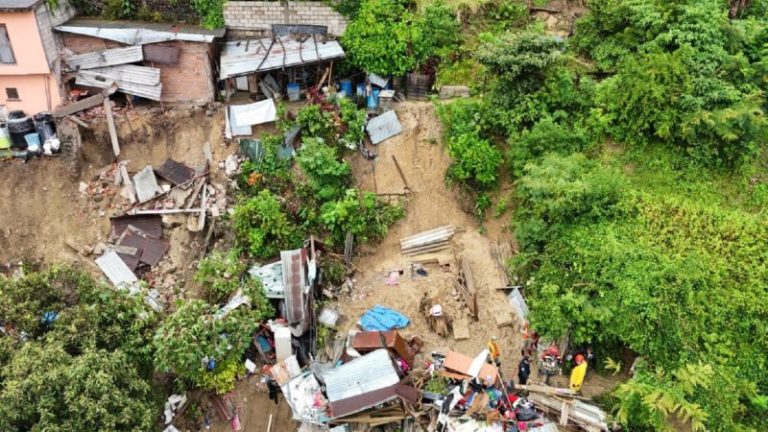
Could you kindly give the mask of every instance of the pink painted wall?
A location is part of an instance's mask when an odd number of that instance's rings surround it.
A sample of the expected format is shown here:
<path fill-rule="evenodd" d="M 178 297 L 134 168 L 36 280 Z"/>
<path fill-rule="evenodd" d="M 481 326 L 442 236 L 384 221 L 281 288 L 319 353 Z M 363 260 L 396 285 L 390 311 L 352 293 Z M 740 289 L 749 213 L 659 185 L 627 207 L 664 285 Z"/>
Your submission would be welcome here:
<path fill-rule="evenodd" d="M 41 74 L 37 75 L 18 75 L 12 76 L 4 75 L 0 75 L 0 105 L 4 105 L 8 111 L 17 110 L 23 110 L 28 115 L 33 115 L 43 111 L 51 111 L 60 104 L 59 91 L 55 79 L 48 74 Z M 7 100 L 5 88 L 12 87 L 17 89 L 19 96 L 19 101 Z M 46 94 L 46 85 L 48 88 L 48 94 Z"/>
<path fill-rule="evenodd" d="M 42 111 L 50 111 L 59 104 L 61 97 L 55 78 L 51 74 L 38 29 L 34 11 L 28 12 L 12 12 L 0 13 L 0 24 L 5 24 L 15 59 L 17 64 L 0 64 L 0 105 L 5 105 L 8 111 L 20 109 L 25 111 L 29 116 Z M 9 87 L 17 88 L 20 101 L 8 101 L 5 89 Z"/>
<path fill-rule="evenodd" d="M 46 57 L 38 29 L 34 11 L 18 12 L 0 13 L 0 23 L 6 26 L 9 38 L 16 61 L 16 65 L 0 64 L 0 75 L 19 75 L 42 74 L 50 73 Z"/>

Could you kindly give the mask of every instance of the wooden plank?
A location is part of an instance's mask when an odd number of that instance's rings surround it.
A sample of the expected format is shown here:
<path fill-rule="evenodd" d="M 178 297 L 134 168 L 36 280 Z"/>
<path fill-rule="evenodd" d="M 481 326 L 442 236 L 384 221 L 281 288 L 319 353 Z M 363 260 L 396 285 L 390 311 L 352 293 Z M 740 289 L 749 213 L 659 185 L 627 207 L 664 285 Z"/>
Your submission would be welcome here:
<path fill-rule="evenodd" d="M 104 95 L 100 93 L 93 96 L 62 106 L 57 107 L 53 112 L 54 116 L 58 118 L 70 115 L 101 104 L 104 100 Z"/>
<path fill-rule="evenodd" d="M 569 417 L 569 410 L 570 404 L 568 404 L 564 399 L 561 403 L 561 410 L 560 414 L 559 425 L 563 426 L 567 426 L 567 424 Z"/>
<path fill-rule="evenodd" d="M 89 125 L 83 121 L 72 115 L 67 115 L 66 118 L 76 124 L 82 127 L 87 129 L 91 129 L 90 125 Z"/>
<path fill-rule="evenodd" d="M 516 384 L 515 388 L 519 390 L 523 390 L 531 392 L 553 395 L 569 397 L 577 397 L 576 393 L 571 390 L 567 388 L 563 388 L 553 387 L 546 386 L 533 384 L 525 385 Z"/>
<path fill-rule="evenodd" d="M 120 151 L 113 115 L 112 111 L 111 102 L 109 98 L 103 100 L 105 114 L 106 114 L 108 128 L 113 149 L 114 154 L 116 158 L 119 157 Z"/>
<path fill-rule="evenodd" d="M 197 233 L 203 230 L 205 226 L 207 207 L 207 185 L 204 183 L 201 200 L 200 212 L 198 218 Z"/>

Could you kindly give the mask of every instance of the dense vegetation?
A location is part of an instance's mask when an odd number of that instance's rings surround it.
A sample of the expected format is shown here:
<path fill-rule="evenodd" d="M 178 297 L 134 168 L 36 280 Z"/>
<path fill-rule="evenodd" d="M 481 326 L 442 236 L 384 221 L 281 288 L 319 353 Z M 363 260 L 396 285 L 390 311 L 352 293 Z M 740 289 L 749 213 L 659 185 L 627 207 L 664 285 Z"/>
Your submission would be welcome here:
<path fill-rule="evenodd" d="M 57 268 L 44 273 L 35 273 L 16 279 L 0 278 L 0 313 L 7 333 L 0 338 L 0 417 L 0 431 L 54 430 L 149 430 L 154 426 L 158 412 L 157 402 L 151 390 L 152 364 L 151 338 L 156 319 L 153 312 L 140 299 L 102 286 L 80 271 L 69 268 Z"/>
<path fill-rule="evenodd" d="M 283 147 L 283 137 L 276 135 L 264 135 L 261 140 L 265 148 L 263 158 L 245 163 L 239 184 L 244 192 L 240 202 L 236 207 L 233 219 L 239 250 L 259 259 L 272 258 L 282 249 L 300 247 L 303 240 L 312 234 L 332 248 L 342 247 L 347 233 L 353 234 L 357 242 L 382 239 L 386 234 L 388 227 L 404 215 L 401 206 L 388 204 L 372 193 L 360 191 L 352 187 L 351 166 L 343 159 L 344 154 L 356 149 L 364 134 L 365 111 L 357 109 L 348 99 L 315 95 L 313 100 L 301 108 L 294 117 L 284 112 L 279 123 L 281 130 L 286 132 L 297 127 L 301 128 L 302 144 L 295 157 L 295 167 L 288 159 L 280 160 L 278 150 Z"/>
<path fill-rule="evenodd" d="M 524 284 L 533 326 L 550 340 L 568 335 L 573 345 L 592 344 L 606 357 L 628 351 L 642 357 L 633 379 L 617 388 L 613 401 L 618 420 L 631 430 L 664 430 L 683 423 L 694 430 L 765 430 L 768 405 L 768 364 L 763 353 L 768 349 L 766 291 L 766 178 L 760 171 L 766 147 L 764 45 L 768 35 L 762 1 L 729 16 L 729 5 L 723 1 L 592 0 L 589 13 L 576 22 L 574 37 L 564 40 L 514 14 L 491 25 L 481 18 L 500 15 L 498 7 L 487 3 L 472 11 L 458 4 L 459 11 L 481 16 L 464 24 L 467 43 L 480 49 L 457 48 L 452 60 L 440 66 L 437 77 L 462 77 L 461 68 L 473 68 L 483 79 L 473 81 L 476 98 L 437 106 L 445 127 L 445 143 L 454 163 L 445 175 L 476 194 L 478 205 L 488 205 L 505 168 L 515 182 L 514 230 L 522 251 L 510 262 L 510 272 Z"/>

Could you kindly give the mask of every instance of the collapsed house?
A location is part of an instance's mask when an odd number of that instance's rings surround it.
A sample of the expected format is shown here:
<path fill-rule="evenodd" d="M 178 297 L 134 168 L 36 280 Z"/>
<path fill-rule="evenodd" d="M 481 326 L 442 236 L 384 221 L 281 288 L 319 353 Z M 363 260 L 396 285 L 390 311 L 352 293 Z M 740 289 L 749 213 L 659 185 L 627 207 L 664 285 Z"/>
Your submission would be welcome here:
<path fill-rule="evenodd" d="M 212 102 L 215 98 L 214 76 L 215 40 L 224 36 L 224 29 L 206 30 L 195 26 L 98 20 L 76 18 L 54 28 L 61 35 L 65 53 L 63 59 L 65 74 L 64 79 L 72 88 L 79 87 L 105 89 L 115 84 L 120 92 L 156 101 L 201 103 Z"/>

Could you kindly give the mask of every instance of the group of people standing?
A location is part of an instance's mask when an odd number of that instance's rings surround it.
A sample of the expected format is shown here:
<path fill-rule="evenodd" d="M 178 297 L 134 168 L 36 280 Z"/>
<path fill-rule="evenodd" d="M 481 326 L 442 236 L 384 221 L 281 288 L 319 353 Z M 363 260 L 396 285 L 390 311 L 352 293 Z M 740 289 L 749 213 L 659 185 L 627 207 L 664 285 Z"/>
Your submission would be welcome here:
<path fill-rule="evenodd" d="M 524 329 L 524 347 L 521 353 L 522 357 L 518 365 L 517 372 L 518 385 L 527 385 L 531 372 L 531 361 L 538 352 L 538 345 L 539 339 L 536 331 L 529 335 L 526 322 Z M 569 355 L 567 360 L 573 360 L 574 364 L 570 376 L 570 390 L 580 394 L 589 364 L 594 359 L 591 347 L 578 351 L 573 355 Z M 549 377 L 561 373 L 562 360 L 559 348 L 553 343 L 542 352 L 539 361 L 539 374 L 545 376 L 545 383 L 548 383 Z M 493 336 L 487 343 L 487 347 L 489 355 L 489 362 L 500 368 L 501 356 L 497 337 Z M 509 387 L 514 388 L 512 380 L 510 380 Z"/>

